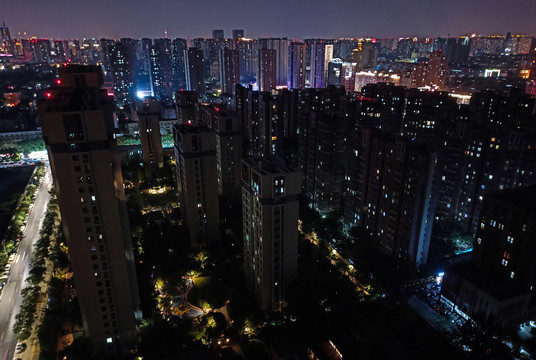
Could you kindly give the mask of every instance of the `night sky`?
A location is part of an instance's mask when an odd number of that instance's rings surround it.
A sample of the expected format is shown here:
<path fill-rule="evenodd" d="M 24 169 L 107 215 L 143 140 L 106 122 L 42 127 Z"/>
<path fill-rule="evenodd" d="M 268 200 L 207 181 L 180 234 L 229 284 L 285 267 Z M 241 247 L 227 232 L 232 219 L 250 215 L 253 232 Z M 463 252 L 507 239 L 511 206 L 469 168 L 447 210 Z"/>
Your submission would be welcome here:
<path fill-rule="evenodd" d="M 284 36 L 300 38 L 313 37 L 324 37 L 328 38 L 369 36 L 380 37 L 458 35 L 475 33 L 484 34 L 506 33 L 507 32 L 536 34 L 536 0 L 360 0 L 262 0 L 87 0 L 2 0 L 0 7 L 0 21 L 5 21 L 14 37 L 23 32 L 27 33 L 26 37 L 32 36 L 53 38 L 114 37 L 153 38 L 162 37 L 167 27 L 169 37 L 210 37 L 212 29 L 224 29 L 226 37 L 231 37 L 232 28 L 244 28 L 247 37 Z"/>

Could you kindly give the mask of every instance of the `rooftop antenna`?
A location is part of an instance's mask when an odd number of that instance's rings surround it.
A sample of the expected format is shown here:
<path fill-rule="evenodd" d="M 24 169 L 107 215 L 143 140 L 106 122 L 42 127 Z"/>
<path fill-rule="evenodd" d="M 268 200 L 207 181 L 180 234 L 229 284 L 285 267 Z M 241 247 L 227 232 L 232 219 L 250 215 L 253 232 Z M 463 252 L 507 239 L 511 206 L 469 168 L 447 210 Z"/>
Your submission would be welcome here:
<path fill-rule="evenodd" d="M 165 39 L 169 38 L 168 37 L 167 32 L 167 28 L 165 28 Z"/>

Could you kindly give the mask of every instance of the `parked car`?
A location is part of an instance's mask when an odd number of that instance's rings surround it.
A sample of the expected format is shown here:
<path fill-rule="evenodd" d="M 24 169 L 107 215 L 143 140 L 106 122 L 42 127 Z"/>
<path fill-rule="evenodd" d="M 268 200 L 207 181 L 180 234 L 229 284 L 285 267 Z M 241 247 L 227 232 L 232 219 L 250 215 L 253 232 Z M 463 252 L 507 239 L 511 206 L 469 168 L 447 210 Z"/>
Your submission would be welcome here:
<path fill-rule="evenodd" d="M 24 343 L 17 343 L 16 348 L 16 353 L 22 353 L 26 348 L 26 344 Z"/>

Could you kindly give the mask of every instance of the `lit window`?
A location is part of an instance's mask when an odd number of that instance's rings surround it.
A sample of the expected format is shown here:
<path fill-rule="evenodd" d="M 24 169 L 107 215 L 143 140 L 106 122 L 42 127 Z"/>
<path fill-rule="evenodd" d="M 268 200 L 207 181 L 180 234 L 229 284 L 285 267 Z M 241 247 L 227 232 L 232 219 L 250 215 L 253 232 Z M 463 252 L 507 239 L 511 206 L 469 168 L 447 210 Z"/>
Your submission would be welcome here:
<path fill-rule="evenodd" d="M 513 279 L 515 275 L 516 274 L 512 271 L 510 274 L 510 277 Z"/>
<path fill-rule="evenodd" d="M 108 337 L 106 341 L 108 343 L 112 343 L 112 337 Z"/>

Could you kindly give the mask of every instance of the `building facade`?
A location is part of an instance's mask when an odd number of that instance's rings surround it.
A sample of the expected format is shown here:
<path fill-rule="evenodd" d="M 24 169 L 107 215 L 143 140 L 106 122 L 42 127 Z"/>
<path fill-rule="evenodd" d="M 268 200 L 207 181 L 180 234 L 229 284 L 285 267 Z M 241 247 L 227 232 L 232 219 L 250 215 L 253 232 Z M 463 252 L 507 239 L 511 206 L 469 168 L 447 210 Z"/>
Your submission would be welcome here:
<path fill-rule="evenodd" d="M 257 305 L 261 310 L 276 311 L 281 311 L 284 299 L 284 292 L 296 277 L 297 273 L 298 205 L 301 191 L 301 177 L 299 172 L 286 166 L 282 160 L 273 157 L 247 159 L 242 161 L 242 195 L 244 250 L 244 262 L 246 283 L 253 295 Z"/>
<path fill-rule="evenodd" d="M 38 103 L 43 134 L 48 152 L 71 263 L 80 304 L 85 333 L 91 340 L 95 352 L 107 357 L 116 354 L 127 354 L 136 347 L 138 336 L 135 319 L 141 320 L 141 313 L 127 211 L 119 156 L 114 138 L 114 102 L 103 87 L 103 75 L 100 68 L 92 66 L 68 65 L 60 69 L 61 87 L 50 90 L 48 97 Z"/>

